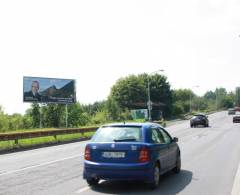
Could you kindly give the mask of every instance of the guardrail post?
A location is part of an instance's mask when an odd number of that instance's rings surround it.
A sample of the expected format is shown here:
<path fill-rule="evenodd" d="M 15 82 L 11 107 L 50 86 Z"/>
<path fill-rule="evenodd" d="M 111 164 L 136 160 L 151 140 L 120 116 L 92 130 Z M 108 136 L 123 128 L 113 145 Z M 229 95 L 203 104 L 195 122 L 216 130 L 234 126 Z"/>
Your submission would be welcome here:
<path fill-rule="evenodd" d="M 84 131 L 83 132 L 82 130 L 81 135 L 84 136 Z"/>

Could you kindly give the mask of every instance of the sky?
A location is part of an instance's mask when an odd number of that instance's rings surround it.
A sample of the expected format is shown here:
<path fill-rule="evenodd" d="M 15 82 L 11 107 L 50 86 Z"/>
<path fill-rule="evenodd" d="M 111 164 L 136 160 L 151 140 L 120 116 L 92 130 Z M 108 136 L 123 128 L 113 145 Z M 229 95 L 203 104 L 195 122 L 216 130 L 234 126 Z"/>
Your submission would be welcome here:
<path fill-rule="evenodd" d="M 152 0 L 43 0 L 39 1 L 31 0 L 0 0 L 0 7 L 0 100 L 0 104 L 3 108 L 5 113 L 11 114 L 16 113 L 24 113 L 26 109 L 30 107 L 30 103 L 23 103 L 23 76 L 76 79 L 76 87 L 77 99 L 82 105 L 106 99 L 110 92 L 111 88 L 119 78 L 132 74 L 151 73 L 160 69 L 164 70 L 163 74 L 167 77 L 172 89 L 186 88 L 191 89 L 198 95 L 202 95 L 209 90 L 213 90 L 217 87 L 223 87 L 230 91 L 234 90 L 236 86 L 240 86 L 240 0 L 170 0 L 166 1 Z"/>

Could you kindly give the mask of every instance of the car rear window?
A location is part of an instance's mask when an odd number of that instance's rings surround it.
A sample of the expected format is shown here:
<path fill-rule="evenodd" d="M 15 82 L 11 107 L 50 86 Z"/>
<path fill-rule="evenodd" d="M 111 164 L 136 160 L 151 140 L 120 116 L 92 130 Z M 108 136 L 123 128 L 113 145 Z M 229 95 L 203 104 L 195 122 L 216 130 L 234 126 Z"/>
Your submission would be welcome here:
<path fill-rule="evenodd" d="M 202 115 L 194 115 L 193 118 L 206 118 L 206 116 Z"/>
<path fill-rule="evenodd" d="M 121 142 L 134 141 L 138 142 L 141 141 L 142 137 L 141 132 L 141 127 L 125 127 L 119 126 L 115 127 L 111 126 L 109 127 L 101 127 L 92 138 L 91 141 L 94 142 Z"/>

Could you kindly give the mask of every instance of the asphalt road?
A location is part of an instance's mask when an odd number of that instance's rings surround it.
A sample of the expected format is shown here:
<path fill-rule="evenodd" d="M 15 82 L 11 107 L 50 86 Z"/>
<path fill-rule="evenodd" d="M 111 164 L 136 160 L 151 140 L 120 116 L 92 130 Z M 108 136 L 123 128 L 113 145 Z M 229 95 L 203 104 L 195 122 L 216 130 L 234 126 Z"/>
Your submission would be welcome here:
<path fill-rule="evenodd" d="M 232 124 L 232 116 L 228 116 L 226 112 L 219 112 L 209 116 L 210 128 L 189 128 L 189 121 L 184 121 L 166 128 L 172 136 L 178 136 L 182 155 L 182 171 L 178 174 L 168 173 L 162 177 L 159 187 L 155 190 L 149 190 L 144 183 L 132 182 L 116 182 L 102 181 L 96 188 L 89 188 L 86 183 L 82 178 L 83 160 L 83 153 L 86 142 L 81 142 L 57 146 L 43 148 L 10 154 L 0 155 L 0 195 L 15 194 L 32 194 L 63 195 L 76 194 L 92 195 L 99 194 L 134 194 L 138 195 L 145 194 L 154 194 L 173 195 L 177 194 L 184 195 L 231 195 L 232 190 L 235 177 L 240 161 L 240 124 Z"/>

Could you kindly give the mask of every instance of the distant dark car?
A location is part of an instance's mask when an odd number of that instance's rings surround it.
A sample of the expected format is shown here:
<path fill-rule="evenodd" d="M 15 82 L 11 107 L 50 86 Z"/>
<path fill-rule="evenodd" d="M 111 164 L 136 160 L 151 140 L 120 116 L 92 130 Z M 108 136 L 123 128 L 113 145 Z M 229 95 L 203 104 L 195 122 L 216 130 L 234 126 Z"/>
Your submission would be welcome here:
<path fill-rule="evenodd" d="M 234 115 L 236 112 L 237 111 L 233 108 L 229 108 L 228 111 L 228 115 Z"/>
<path fill-rule="evenodd" d="M 240 114 L 236 115 L 233 117 L 233 123 L 240 123 Z"/>
<path fill-rule="evenodd" d="M 195 127 L 199 125 L 203 125 L 205 127 L 209 127 L 209 121 L 207 116 L 203 114 L 195 114 L 190 120 L 190 125 L 191 127 Z"/>
<path fill-rule="evenodd" d="M 123 124 L 111 124 L 100 127 L 85 148 L 83 177 L 89 185 L 97 185 L 100 179 L 109 180 L 138 180 L 143 181 L 149 184 L 152 189 L 158 186 L 160 175 L 168 171 L 172 170 L 176 173 L 179 173 L 181 168 L 181 163 L 180 150 L 177 143 L 178 139 L 176 138 L 172 138 L 166 130 L 160 125 L 153 123 L 129 123 Z"/>

